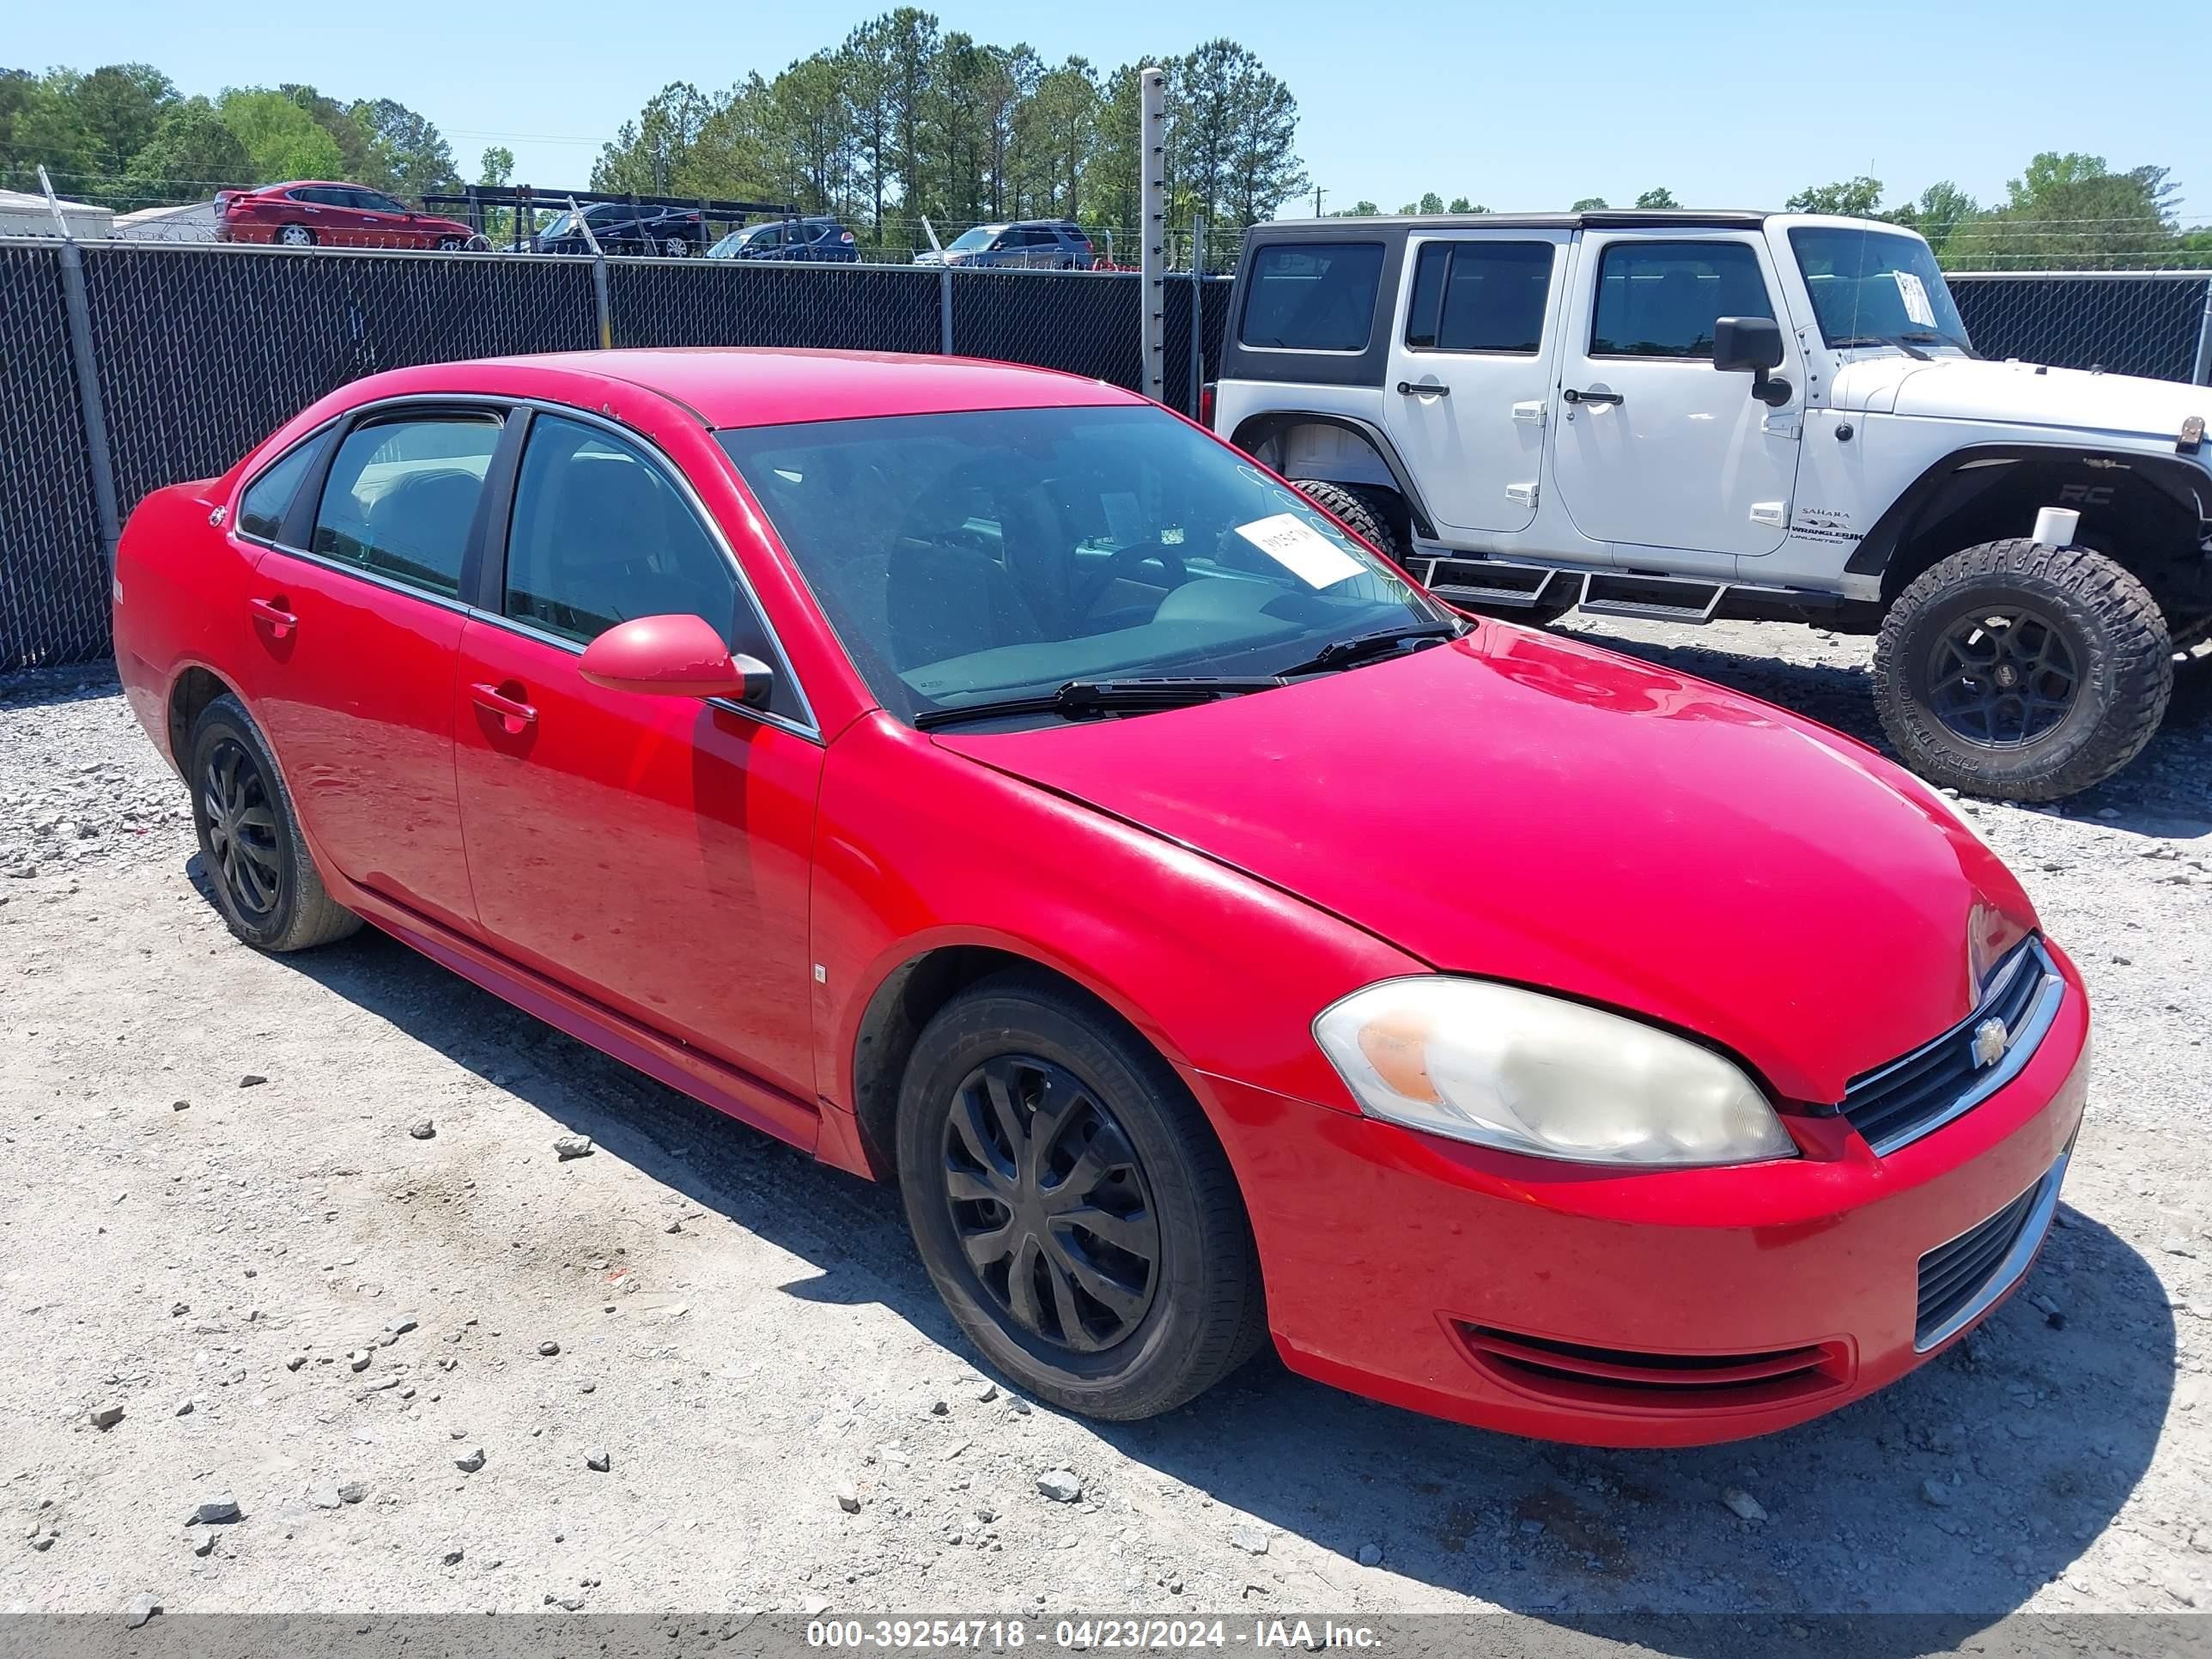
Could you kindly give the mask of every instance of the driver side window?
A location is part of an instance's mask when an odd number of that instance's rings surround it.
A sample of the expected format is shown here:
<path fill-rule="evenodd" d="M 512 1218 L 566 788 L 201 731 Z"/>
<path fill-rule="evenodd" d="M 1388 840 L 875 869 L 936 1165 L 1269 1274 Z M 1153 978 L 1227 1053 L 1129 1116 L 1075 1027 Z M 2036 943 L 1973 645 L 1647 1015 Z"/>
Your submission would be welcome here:
<path fill-rule="evenodd" d="M 538 416 L 531 427 L 516 485 L 507 549 L 503 608 L 506 616 L 584 645 L 617 623 L 645 616 L 682 613 L 700 615 L 730 641 L 738 604 L 738 584 L 724 555 L 659 466 L 604 429 L 556 416 Z"/>

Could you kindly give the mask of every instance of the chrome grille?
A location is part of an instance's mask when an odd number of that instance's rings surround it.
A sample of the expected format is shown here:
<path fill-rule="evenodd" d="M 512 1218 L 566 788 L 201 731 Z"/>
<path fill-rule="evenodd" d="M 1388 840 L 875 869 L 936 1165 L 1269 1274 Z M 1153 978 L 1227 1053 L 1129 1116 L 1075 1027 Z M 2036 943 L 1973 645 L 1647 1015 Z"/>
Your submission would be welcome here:
<path fill-rule="evenodd" d="M 1919 1258 L 1915 1348 L 1921 1352 L 1933 1348 L 1979 1317 L 2025 1273 L 2054 1215 L 2070 1148 L 2040 1181 L 1994 1215 Z"/>
<path fill-rule="evenodd" d="M 2030 938 L 2009 952 L 1989 975 L 1981 1000 L 1966 1018 L 1917 1051 L 1851 1081 L 1841 1112 L 1878 1155 L 1885 1155 L 1956 1119 L 2012 1080 L 2032 1056 L 2054 1018 L 2063 994 L 2063 981 L 2039 939 Z M 2002 1022 L 2005 1046 L 1992 1060 L 1977 1054 L 1978 1036 L 1992 1018 Z"/>

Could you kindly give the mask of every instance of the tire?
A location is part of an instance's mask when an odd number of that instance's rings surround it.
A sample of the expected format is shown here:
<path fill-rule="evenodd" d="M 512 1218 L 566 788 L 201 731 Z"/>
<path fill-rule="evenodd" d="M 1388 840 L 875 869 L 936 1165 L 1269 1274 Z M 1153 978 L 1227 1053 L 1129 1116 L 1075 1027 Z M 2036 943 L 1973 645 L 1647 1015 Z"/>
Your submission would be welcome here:
<path fill-rule="evenodd" d="M 688 257 L 692 250 L 688 240 L 681 236 L 670 236 L 664 240 L 661 250 L 666 257 L 678 258 Z"/>
<path fill-rule="evenodd" d="M 1400 560 L 1403 550 L 1386 516 L 1368 496 L 1351 487 L 1322 481 L 1297 480 L 1293 486 L 1379 551 L 1394 561 Z"/>
<path fill-rule="evenodd" d="M 2021 801 L 2051 801 L 2107 779 L 2136 757 L 2157 729 L 2173 690 L 2172 642 L 2164 616 L 2142 583 L 2111 557 L 2087 549 L 2009 538 L 1972 547 L 1945 558 L 1912 581 L 1894 601 L 1884 619 L 1875 657 L 1875 695 L 1884 729 L 1909 766 L 1923 777 L 1964 793 Z"/>
<path fill-rule="evenodd" d="M 279 227 L 273 240 L 277 245 L 290 246 L 313 246 L 317 240 L 313 231 L 306 225 L 289 224 Z"/>
<path fill-rule="evenodd" d="M 1014 970 L 981 981 L 942 1008 L 921 1034 L 902 1085 L 896 1139 L 898 1169 L 908 1218 L 925 1267 L 955 1319 L 994 1367 L 1040 1399 L 1094 1418 L 1123 1421 L 1156 1415 L 1185 1404 L 1249 1360 L 1266 1334 L 1260 1267 L 1243 1203 L 1224 1153 L 1174 1070 L 1117 1021 L 1044 975 Z M 1042 1168 L 1062 1171 L 1058 1182 L 1024 1182 L 1031 1134 L 1044 1134 Z M 1109 1234 L 1051 1218 L 1093 1216 Z M 993 1239 L 1011 1235 L 1001 1261 L 990 1261 Z"/>
<path fill-rule="evenodd" d="M 329 897 L 267 744 L 237 699 L 226 694 L 212 701 L 197 720 L 191 736 L 186 774 L 204 871 L 225 921 L 239 939 L 262 951 L 283 954 L 334 942 L 359 931 L 362 920 Z"/>
<path fill-rule="evenodd" d="M 464 240 L 454 236 L 448 235 L 439 238 L 435 245 L 437 251 L 447 252 L 461 251 L 466 245 Z"/>

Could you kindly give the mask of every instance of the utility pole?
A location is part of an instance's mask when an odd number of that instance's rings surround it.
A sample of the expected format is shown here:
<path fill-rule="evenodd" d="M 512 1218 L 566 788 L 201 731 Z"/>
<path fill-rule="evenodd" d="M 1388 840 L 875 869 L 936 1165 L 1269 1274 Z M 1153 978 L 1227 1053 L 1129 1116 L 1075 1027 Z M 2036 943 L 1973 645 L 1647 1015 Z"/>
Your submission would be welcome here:
<path fill-rule="evenodd" d="M 1314 191 L 1314 216 L 1317 218 L 1322 216 L 1322 204 L 1323 191 L 1322 186 L 1316 185 Z"/>

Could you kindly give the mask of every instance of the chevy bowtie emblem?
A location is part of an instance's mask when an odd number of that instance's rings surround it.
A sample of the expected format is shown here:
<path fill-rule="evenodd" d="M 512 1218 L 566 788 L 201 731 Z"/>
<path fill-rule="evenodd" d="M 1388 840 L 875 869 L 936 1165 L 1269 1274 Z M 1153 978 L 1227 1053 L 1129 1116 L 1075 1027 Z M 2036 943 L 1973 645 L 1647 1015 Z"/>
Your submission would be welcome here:
<path fill-rule="evenodd" d="M 1975 1027 L 1972 1042 L 1973 1059 L 1978 1068 L 1986 1067 L 1995 1064 L 2004 1054 L 2010 1039 L 2008 1029 L 2003 1019 L 1992 1017 L 1981 1022 Z"/>

